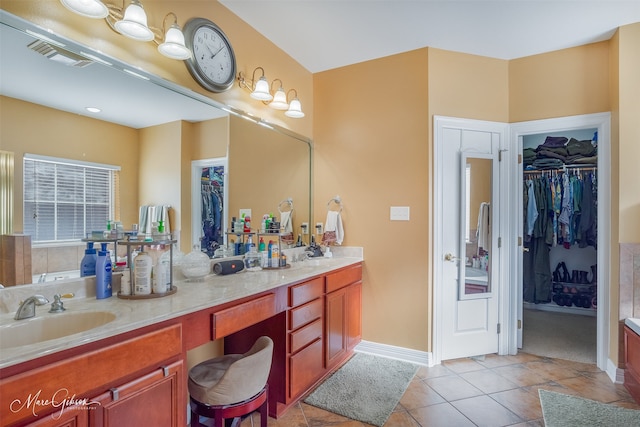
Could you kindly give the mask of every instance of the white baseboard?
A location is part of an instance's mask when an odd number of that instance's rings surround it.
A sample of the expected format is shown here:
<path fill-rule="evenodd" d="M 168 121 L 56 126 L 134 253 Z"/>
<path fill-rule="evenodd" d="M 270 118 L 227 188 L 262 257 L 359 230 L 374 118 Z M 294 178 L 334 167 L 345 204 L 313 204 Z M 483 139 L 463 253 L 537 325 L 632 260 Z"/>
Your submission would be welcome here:
<path fill-rule="evenodd" d="M 624 384 L 624 370 L 619 368 L 609 359 L 607 359 L 606 373 L 610 377 L 611 381 L 617 384 Z"/>
<path fill-rule="evenodd" d="M 432 366 L 434 365 L 432 353 L 384 344 L 367 341 L 362 340 L 356 347 L 354 351 L 358 352 L 371 354 L 426 366 Z"/>

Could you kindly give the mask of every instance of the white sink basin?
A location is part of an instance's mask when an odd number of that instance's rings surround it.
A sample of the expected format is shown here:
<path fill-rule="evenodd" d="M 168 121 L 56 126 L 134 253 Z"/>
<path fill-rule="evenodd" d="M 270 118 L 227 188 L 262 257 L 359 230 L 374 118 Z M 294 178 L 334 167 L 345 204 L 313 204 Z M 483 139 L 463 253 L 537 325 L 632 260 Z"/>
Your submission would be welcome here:
<path fill-rule="evenodd" d="M 56 314 L 45 314 L 33 318 L 21 320 L 17 320 L 11 323 L 0 326 L 0 349 L 7 349 L 51 340 L 64 337 L 96 328 L 104 325 L 116 319 L 116 314 L 105 311 L 85 311 L 83 312 L 72 312 Z"/>

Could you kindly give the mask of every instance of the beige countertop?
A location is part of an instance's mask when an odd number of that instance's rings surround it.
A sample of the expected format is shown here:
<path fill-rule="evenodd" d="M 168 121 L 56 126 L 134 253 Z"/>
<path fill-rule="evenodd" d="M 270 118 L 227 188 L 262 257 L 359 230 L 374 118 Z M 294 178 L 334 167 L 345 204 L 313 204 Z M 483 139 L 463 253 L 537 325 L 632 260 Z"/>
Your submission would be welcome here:
<path fill-rule="evenodd" d="M 363 261 L 362 248 L 335 248 L 333 258 L 317 258 L 291 264 L 290 268 L 252 272 L 244 270 L 235 274 L 224 276 L 209 275 L 202 282 L 189 282 L 177 279 L 174 284 L 178 289 L 175 294 L 159 298 L 130 300 L 113 297 L 100 300 L 96 299 L 92 287 L 94 283 L 93 278 L 76 279 L 60 283 L 52 282 L 41 285 L 25 285 L 0 290 L 0 329 L 18 327 L 23 324 L 27 327 L 29 322 L 40 322 L 52 317 L 88 311 L 99 312 L 110 312 L 115 314 L 115 320 L 87 331 L 28 345 L 7 348 L 0 341 L 0 369 L 50 354 L 179 317 L 297 282 Z M 13 318 L 20 301 L 35 294 L 40 294 L 53 301 L 53 294 L 73 292 L 76 297 L 63 300 L 66 311 L 62 313 L 48 313 L 51 304 L 36 307 L 36 317 L 17 321 Z"/>

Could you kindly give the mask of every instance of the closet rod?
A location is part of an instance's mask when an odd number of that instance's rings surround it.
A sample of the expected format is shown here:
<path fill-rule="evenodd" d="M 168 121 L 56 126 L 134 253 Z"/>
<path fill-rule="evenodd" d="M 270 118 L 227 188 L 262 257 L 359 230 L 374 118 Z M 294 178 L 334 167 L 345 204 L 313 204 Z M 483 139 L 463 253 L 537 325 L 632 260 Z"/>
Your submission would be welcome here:
<path fill-rule="evenodd" d="M 582 172 L 589 171 L 596 172 L 598 167 L 592 166 L 578 166 L 566 165 L 561 168 L 539 169 L 531 169 L 523 170 L 523 174 L 540 174 L 550 172 L 548 173 L 559 172 L 564 172 L 577 171 Z"/>

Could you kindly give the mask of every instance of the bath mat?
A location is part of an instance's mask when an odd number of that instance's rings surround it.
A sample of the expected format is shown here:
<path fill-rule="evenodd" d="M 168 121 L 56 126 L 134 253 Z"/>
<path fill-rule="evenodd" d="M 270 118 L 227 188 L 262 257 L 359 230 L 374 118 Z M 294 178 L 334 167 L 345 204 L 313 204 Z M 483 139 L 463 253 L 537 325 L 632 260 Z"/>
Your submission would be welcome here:
<path fill-rule="evenodd" d="M 624 408 L 587 399 L 539 389 L 539 394 L 545 425 L 548 427 L 566 427 L 585 426 L 594 427 L 598 426 L 605 427 L 640 426 L 640 411 L 631 409 Z"/>
<path fill-rule="evenodd" d="M 317 387 L 303 402 L 352 419 L 376 426 L 383 426 L 391 414 L 404 393 L 413 377 L 418 369 L 418 365 L 410 363 L 363 353 L 356 353 L 349 361 Z"/>

